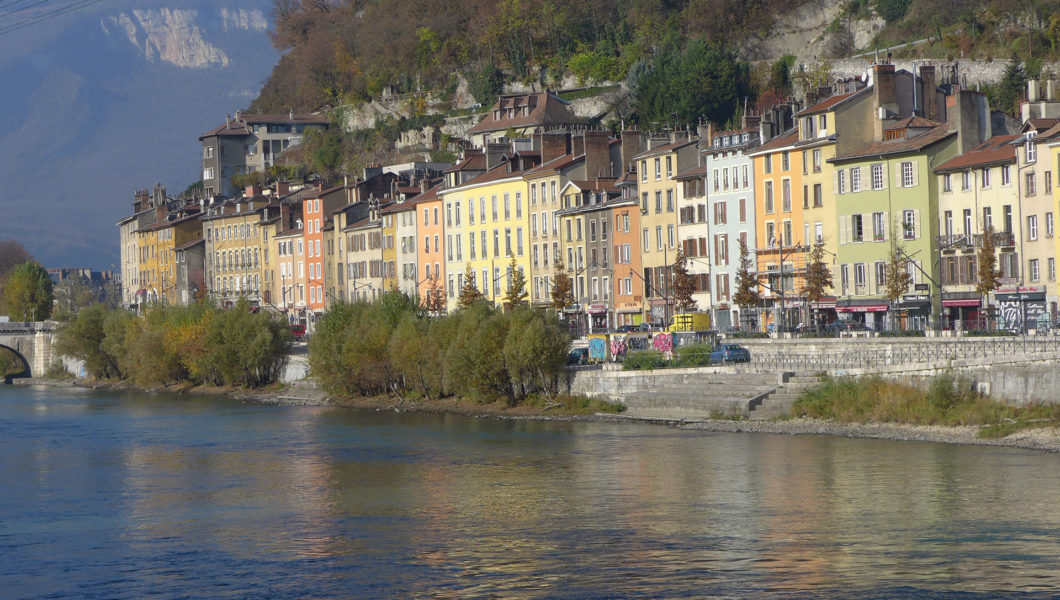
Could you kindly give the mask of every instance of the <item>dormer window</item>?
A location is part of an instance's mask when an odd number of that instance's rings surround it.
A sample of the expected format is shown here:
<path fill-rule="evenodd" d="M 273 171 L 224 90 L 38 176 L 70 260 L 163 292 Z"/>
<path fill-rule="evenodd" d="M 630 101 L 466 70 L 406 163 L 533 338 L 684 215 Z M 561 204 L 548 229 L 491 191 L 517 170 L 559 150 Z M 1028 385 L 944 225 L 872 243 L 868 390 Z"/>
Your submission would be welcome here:
<path fill-rule="evenodd" d="M 714 147 L 716 148 L 720 148 L 721 146 L 721 141 L 720 137 L 715 137 L 714 140 Z"/>
<path fill-rule="evenodd" d="M 1033 140 L 1037 132 L 1033 131 L 1029 131 L 1026 135 L 1025 150 L 1026 158 L 1026 162 L 1030 163 L 1032 162 L 1036 162 L 1036 145 Z"/>

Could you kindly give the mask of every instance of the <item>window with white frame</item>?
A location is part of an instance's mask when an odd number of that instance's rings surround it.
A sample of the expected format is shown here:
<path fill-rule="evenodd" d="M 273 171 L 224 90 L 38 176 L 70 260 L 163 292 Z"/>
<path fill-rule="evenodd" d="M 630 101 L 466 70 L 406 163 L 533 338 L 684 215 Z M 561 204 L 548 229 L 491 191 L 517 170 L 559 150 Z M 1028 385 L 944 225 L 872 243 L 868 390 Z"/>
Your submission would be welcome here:
<path fill-rule="evenodd" d="M 1029 215 L 1027 218 L 1028 240 L 1032 241 L 1036 241 L 1038 238 L 1038 224 L 1037 215 Z"/>
<path fill-rule="evenodd" d="M 871 165 L 871 184 L 873 190 L 881 190 L 884 186 L 884 173 L 883 164 L 878 163 Z"/>
<path fill-rule="evenodd" d="M 1033 283 L 1039 281 L 1040 276 L 1039 269 L 1039 259 L 1031 259 L 1028 264 L 1028 268 L 1030 279 Z"/>
<path fill-rule="evenodd" d="M 901 162 L 902 176 L 902 187 L 912 187 L 914 184 L 914 175 L 913 162 L 909 161 Z"/>
<path fill-rule="evenodd" d="M 903 235 L 903 239 L 908 240 L 916 239 L 916 211 L 907 209 L 902 212 Z"/>
<path fill-rule="evenodd" d="M 851 192 L 861 192 L 861 171 L 860 167 L 854 167 L 850 169 Z"/>
<path fill-rule="evenodd" d="M 837 169 L 837 193 L 841 194 L 845 193 L 845 189 L 846 177 L 845 178 L 846 171 L 842 169 Z"/>
<path fill-rule="evenodd" d="M 884 240 L 885 230 L 884 232 L 885 224 L 885 214 L 882 212 L 875 212 L 873 215 L 873 241 L 880 241 Z"/>

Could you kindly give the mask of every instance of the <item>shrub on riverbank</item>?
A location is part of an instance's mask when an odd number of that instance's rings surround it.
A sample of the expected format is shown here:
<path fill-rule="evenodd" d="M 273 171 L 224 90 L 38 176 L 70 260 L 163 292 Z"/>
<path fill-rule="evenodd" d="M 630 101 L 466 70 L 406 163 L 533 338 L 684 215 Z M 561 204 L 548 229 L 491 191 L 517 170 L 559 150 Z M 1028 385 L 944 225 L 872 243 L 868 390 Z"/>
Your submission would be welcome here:
<path fill-rule="evenodd" d="M 828 379 L 820 386 L 804 393 L 792 406 L 791 415 L 853 423 L 884 422 L 920 425 L 962 425 L 981 426 L 980 435 L 984 437 L 999 437 L 1029 426 L 1054 426 L 1060 423 L 1060 406 L 1033 405 L 1024 407 L 1015 407 L 991 400 L 974 392 L 969 379 L 943 374 L 933 378 L 924 390 L 905 383 L 876 376 Z"/>
<path fill-rule="evenodd" d="M 88 374 L 101 379 L 123 379 L 146 386 L 180 383 L 252 387 L 265 385 L 278 379 L 293 340 L 287 323 L 263 313 L 251 313 L 246 303 L 241 301 L 228 311 L 205 303 L 188 306 L 172 306 L 157 304 L 147 308 L 143 317 L 122 309 L 107 309 L 100 305 L 88 307 L 60 329 L 55 348 L 60 354 L 83 360 Z"/>
<path fill-rule="evenodd" d="M 388 292 L 375 302 L 338 303 L 319 320 L 309 343 L 310 373 L 330 395 L 375 395 L 383 393 L 418 396 L 429 400 L 447 396 L 458 396 L 487 402 L 502 398 L 514 407 L 536 390 L 551 398 L 558 390 L 557 376 L 566 360 L 570 336 L 557 320 L 540 311 L 522 306 L 505 314 L 486 302 L 477 302 L 448 316 L 430 317 L 424 314 L 414 300 L 399 292 Z"/>

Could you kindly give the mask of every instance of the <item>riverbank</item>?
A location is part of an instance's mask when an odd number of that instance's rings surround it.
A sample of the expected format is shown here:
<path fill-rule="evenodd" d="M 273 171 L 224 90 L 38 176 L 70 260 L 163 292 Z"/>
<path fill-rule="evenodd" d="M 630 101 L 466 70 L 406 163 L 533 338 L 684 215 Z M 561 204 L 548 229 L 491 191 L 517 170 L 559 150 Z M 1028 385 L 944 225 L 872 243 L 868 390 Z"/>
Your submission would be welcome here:
<path fill-rule="evenodd" d="M 277 387 L 250 391 L 238 388 L 178 385 L 146 389 L 122 382 L 115 383 L 84 380 L 35 378 L 30 380 L 17 380 L 19 385 L 45 385 L 57 387 L 77 387 L 96 390 L 131 390 L 183 394 L 198 394 L 227 397 L 242 401 L 289 406 L 321 406 L 367 410 L 447 414 L 477 418 L 566 421 L 623 422 L 633 421 L 666 425 L 689 431 L 777 434 L 790 435 L 823 435 L 907 442 L 919 442 L 1011 447 L 1060 453 L 1060 428 L 1050 426 L 1021 429 L 1004 437 L 990 438 L 979 437 L 979 426 L 910 425 L 891 423 L 842 423 L 824 419 L 800 418 L 771 421 L 733 420 L 729 419 L 688 421 L 663 419 L 647 419 L 607 413 L 573 414 L 560 410 L 531 406 L 510 407 L 502 402 L 488 404 L 452 399 L 427 402 L 389 397 L 364 397 L 333 400 L 314 387 L 308 385 Z"/>

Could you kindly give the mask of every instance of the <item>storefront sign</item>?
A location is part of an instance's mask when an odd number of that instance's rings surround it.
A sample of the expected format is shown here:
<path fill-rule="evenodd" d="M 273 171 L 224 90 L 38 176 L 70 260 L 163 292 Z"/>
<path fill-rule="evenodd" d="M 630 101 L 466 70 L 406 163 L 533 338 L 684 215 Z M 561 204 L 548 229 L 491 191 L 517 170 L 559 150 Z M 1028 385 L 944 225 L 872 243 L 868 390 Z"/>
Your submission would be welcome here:
<path fill-rule="evenodd" d="M 885 312 L 889 309 L 887 305 L 852 305 L 848 306 L 837 306 L 836 311 L 842 313 L 856 313 Z"/>

